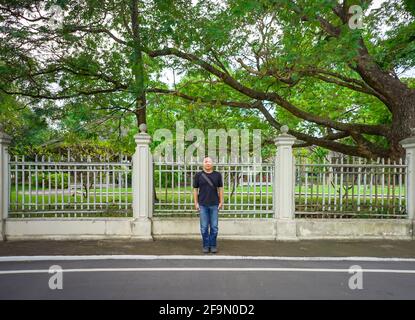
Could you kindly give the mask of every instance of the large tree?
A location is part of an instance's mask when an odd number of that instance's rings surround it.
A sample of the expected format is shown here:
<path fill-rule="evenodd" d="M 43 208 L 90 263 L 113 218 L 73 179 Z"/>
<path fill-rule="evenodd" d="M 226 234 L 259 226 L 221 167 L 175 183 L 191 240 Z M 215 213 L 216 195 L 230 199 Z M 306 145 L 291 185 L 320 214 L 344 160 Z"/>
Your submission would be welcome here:
<path fill-rule="evenodd" d="M 186 30 L 174 46 L 147 52 L 152 57 L 174 56 L 201 68 L 206 79 L 212 75 L 215 79 L 216 93 L 225 85 L 239 94 L 237 101 L 214 101 L 234 107 L 258 109 L 274 127 L 279 128 L 286 113 L 300 120 L 297 127 L 289 132 L 307 144 L 314 144 L 347 154 L 368 157 L 399 157 L 404 153 L 399 141 L 411 135 L 411 128 L 415 128 L 415 88 L 399 73 L 415 67 L 415 27 L 413 5 L 412 1 L 384 1 L 379 9 L 367 10 L 373 1 L 351 1 L 265 0 L 259 1 L 233 0 L 200 15 L 191 17 L 197 22 L 180 24 L 179 30 Z M 364 13 L 362 28 L 354 28 L 357 23 L 354 10 L 357 3 Z M 166 92 L 190 100 L 204 99 L 177 91 Z"/>
<path fill-rule="evenodd" d="M 145 121 L 145 112 L 148 99 L 155 95 L 170 95 L 189 102 L 212 107 L 223 106 L 237 110 L 251 110 L 267 120 L 274 128 L 279 129 L 282 124 L 290 123 L 290 133 L 308 145 L 316 145 L 347 154 L 368 157 L 399 157 L 404 153 L 398 141 L 411 135 L 411 128 L 415 127 L 415 91 L 412 79 L 405 79 L 402 72 L 415 66 L 414 44 L 415 32 L 413 3 L 409 0 L 384 1 L 379 9 L 369 10 L 372 1 L 304 0 L 207 0 L 203 1 L 141 0 L 97 1 L 82 1 L 58 1 L 65 12 L 63 27 L 56 29 L 47 28 L 38 21 L 49 21 L 34 1 L 6 3 L 0 5 L 2 33 L 6 39 L 0 45 L 3 64 L 0 77 L 0 91 L 34 99 L 70 99 L 98 105 L 109 110 L 132 112 L 137 116 L 137 124 Z M 167 67 L 186 73 L 180 82 L 172 88 L 161 85 L 160 70 Z M 365 14 L 361 29 L 350 28 L 349 22 L 356 18 L 350 8 L 357 3 Z M 49 6 L 56 1 L 47 1 Z"/>
<path fill-rule="evenodd" d="M 85 1 L 1 1 L 0 8 L 1 43 L 0 90 L 7 94 L 23 97 L 35 103 L 44 100 L 62 101 L 56 107 L 69 103 L 87 104 L 93 108 L 106 109 L 110 114 L 121 113 L 134 113 L 138 125 L 146 122 L 146 88 L 151 81 L 148 76 L 159 67 L 150 63 L 145 63 L 143 55 L 143 41 L 151 41 L 148 30 L 140 29 L 145 26 L 144 17 L 148 12 L 157 13 L 158 2 L 144 4 L 138 0 L 104 1 L 91 0 Z"/>

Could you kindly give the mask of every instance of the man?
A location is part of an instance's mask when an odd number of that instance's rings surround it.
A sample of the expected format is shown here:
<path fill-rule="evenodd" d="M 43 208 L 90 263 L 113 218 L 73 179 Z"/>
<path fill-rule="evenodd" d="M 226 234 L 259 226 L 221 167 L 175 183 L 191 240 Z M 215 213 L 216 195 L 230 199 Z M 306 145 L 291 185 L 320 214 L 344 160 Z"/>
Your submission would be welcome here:
<path fill-rule="evenodd" d="M 195 208 L 200 212 L 200 229 L 202 237 L 203 247 L 202 249 L 203 253 L 209 253 L 209 249 L 213 253 L 217 253 L 217 240 L 216 242 L 218 231 L 218 211 L 223 207 L 223 183 L 221 174 L 218 172 L 213 170 L 213 161 L 209 156 L 203 159 L 203 170 L 195 174 L 193 183 L 194 191 L 193 190 Z"/>

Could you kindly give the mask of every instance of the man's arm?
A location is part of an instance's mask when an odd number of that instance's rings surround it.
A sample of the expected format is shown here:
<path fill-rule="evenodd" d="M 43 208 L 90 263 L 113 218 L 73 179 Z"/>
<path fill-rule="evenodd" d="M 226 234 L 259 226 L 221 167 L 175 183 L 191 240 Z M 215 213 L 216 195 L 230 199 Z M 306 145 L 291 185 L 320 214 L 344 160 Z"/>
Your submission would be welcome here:
<path fill-rule="evenodd" d="M 223 191 L 223 187 L 219 187 L 218 190 L 219 188 L 219 204 L 218 209 L 222 209 L 223 205 L 223 196 L 224 192 Z"/>
<path fill-rule="evenodd" d="M 222 176 L 223 175 L 219 174 L 219 182 L 218 187 L 219 201 L 218 210 L 222 209 L 223 205 L 223 193 L 224 195 L 223 188 L 223 181 Z"/>
<path fill-rule="evenodd" d="M 196 210 L 199 210 L 198 197 L 198 188 L 194 188 L 193 191 L 194 205 Z"/>
<path fill-rule="evenodd" d="M 195 174 L 193 182 L 193 191 L 194 205 L 196 210 L 199 210 L 198 195 L 199 187 L 199 183 L 198 174 Z"/>

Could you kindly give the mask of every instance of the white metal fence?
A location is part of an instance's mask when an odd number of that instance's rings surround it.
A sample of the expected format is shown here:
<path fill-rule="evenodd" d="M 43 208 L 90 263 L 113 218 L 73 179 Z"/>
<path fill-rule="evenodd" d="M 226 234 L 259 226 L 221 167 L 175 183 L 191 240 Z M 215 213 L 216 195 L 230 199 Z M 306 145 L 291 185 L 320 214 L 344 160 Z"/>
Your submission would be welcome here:
<path fill-rule="evenodd" d="M 118 161 L 112 161 L 100 158 L 95 160 L 80 158 L 79 161 L 74 161 L 69 154 L 67 158 L 54 159 L 36 156 L 32 158 L 21 156 L 12 156 L 9 161 L 9 217 L 70 217 L 107 216 L 132 216 L 131 167 L 131 161 L 125 156 L 120 156 Z"/>
<path fill-rule="evenodd" d="M 296 217 L 343 218 L 407 218 L 406 205 L 406 180 L 407 166 L 402 159 L 398 162 L 387 160 L 368 161 L 360 158 L 350 158 L 340 157 L 319 163 L 311 163 L 305 158 L 299 158 L 296 163 L 295 204 Z"/>
<path fill-rule="evenodd" d="M 253 164 L 220 163 L 215 165 L 214 169 L 222 174 L 224 189 L 224 199 L 223 210 L 219 211 L 222 217 L 238 217 L 269 218 L 273 216 L 273 193 L 272 189 L 274 172 L 274 165 L 269 163 Z M 154 205 L 154 215 L 159 216 L 167 215 L 172 216 L 177 216 L 181 215 L 190 216 L 198 214 L 194 208 L 193 195 L 193 179 L 195 174 L 203 169 L 200 164 L 154 162 L 154 182 L 156 197 Z"/>
<path fill-rule="evenodd" d="M 117 160 L 82 158 L 75 162 L 71 157 L 56 159 L 37 157 L 12 156 L 9 162 L 9 217 L 93 217 L 97 216 L 118 217 L 132 216 L 132 162 L 128 156 L 120 156 Z M 372 162 L 361 159 L 341 157 L 319 163 L 312 163 L 305 158 L 297 158 L 295 166 L 295 218 L 407 218 L 406 205 L 407 164 L 402 160 L 395 162 L 380 160 Z M 215 169 L 222 174 L 224 186 L 224 205 L 220 213 L 222 217 L 273 218 L 275 202 L 273 194 L 274 174 L 274 163 L 253 164 L 221 163 L 215 165 Z M 193 182 L 194 174 L 203 169 L 199 163 L 176 163 L 154 162 L 153 167 L 154 191 L 154 216 L 197 216 L 193 201 Z"/>

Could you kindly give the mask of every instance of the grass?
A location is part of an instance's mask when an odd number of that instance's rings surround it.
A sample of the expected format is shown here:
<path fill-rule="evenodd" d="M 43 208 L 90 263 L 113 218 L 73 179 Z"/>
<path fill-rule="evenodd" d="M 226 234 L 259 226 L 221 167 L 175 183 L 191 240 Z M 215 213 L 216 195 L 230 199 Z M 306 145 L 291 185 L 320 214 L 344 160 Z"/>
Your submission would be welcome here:
<path fill-rule="evenodd" d="M 79 189 L 76 195 L 72 194 L 60 195 L 58 189 L 58 194 L 42 195 L 42 189 L 38 189 L 38 195 L 34 191 L 29 197 L 28 186 L 25 186 L 25 196 L 22 192 L 23 188 L 21 186 L 17 194 L 15 189 L 11 189 L 11 216 L 16 212 L 22 212 L 26 215 L 48 217 L 53 217 L 57 215 L 65 217 L 81 216 L 88 217 L 120 217 L 131 216 L 132 188 L 103 188 L 91 189 L 89 194 L 89 207 L 87 202 L 88 197 L 82 196 Z M 223 217 L 245 217 L 249 218 L 262 217 L 272 217 L 272 187 L 252 188 L 241 186 L 235 189 L 234 195 L 230 196 L 231 190 L 224 189 L 224 210 L 220 212 Z M 354 188 L 354 198 L 350 189 L 343 196 L 343 204 L 340 208 L 338 188 L 336 198 L 331 187 L 331 200 L 329 204 L 327 185 L 325 189 L 324 211 L 323 207 L 322 186 L 313 185 L 313 189 L 307 188 L 307 205 L 305 201 L 304 188 L 301 189 L 301 194 L 297 194 L 295 199 L 296 205 L 297 216 L 311 216 L 310 212 L 320 212 L 319 215 L 332 216 L 340 215 L 348 217 L 357 212 L 358 204 L 356 195 L 357 187 Z M 193 207 L 192 187 L 181 188 L 156 190 L 158 200 L 155 204 L 155 216 L 198 216 Z M 367 192 L 366 198 L 361 193 L 360 200 L 360 212 L 355 217 L 369 218 L 377 215 L 392 217 L 396 214 L 405 214 L 405 199 L 402 199 L 400 205 L 398 198 L 389 199 L 385 198 L 383 205 L 380 197 L 373 196 L 371 201 Z M 103 203 L 103 205 L 96 204 L 96 212 L 79 213 L 80 210 L 94 210 L 94 202 Z M 182 213 L 166 214 L 163 212 L 178 212 Z M 399 195 L 399 191 L 395 189 L 395 196 Z M 387 195 L 387 188 L 383 188 L 385 195 Z M 55 213 L 55 211 L 66 211 L 63 213 Z M 402 198 L 405 191 L 401 189 Z M 296 194 L 300 191 L 297 185 Z M 381 188 L 377 188 L 379 194 Z"/>

